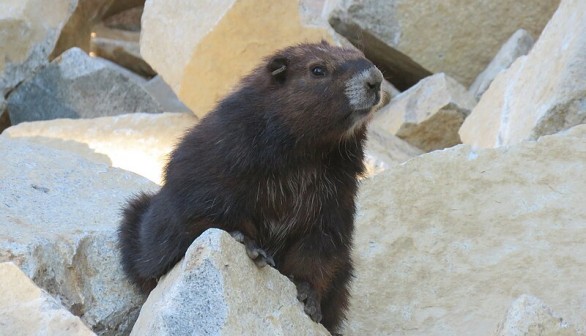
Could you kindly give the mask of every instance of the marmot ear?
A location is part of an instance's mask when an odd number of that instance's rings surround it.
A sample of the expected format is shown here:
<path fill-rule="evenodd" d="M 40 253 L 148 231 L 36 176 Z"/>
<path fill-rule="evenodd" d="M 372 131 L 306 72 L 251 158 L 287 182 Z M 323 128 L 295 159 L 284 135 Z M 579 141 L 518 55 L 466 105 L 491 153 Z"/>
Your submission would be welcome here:
<path fill-rule="evenodd" d="M 287 74 L 287 69 L 289 61 L 286 57 L 278 56 L 271 59 L 267 67 L 273 78 L 279 82 L 285 81 Z"/>
<path fill-rule="evenodd" d="M 327 40 L 323 39 L 322 39 L 320 43 L 325 46 L 330 46 L 330 45 Z"/>

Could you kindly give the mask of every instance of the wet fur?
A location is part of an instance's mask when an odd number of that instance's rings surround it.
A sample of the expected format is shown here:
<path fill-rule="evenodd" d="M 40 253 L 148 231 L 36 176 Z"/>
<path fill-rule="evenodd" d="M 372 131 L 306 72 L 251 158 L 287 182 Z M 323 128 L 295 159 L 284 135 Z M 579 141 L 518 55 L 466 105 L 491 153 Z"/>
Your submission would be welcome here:
<path fill-rule="evenodd" d="M 147 292 L 154 287 L 158 278 L 170 270 L 183 256 L 194 239 L 208 228 L 220 228 L 229 232 L 237 230 L 254 240 L 274 258 L 277 270 L 297 281 L 308 281 L 320 297 L 324 326 L 334 332 L 343 321 L 349 300 L 349 284 L 353 270 L 350 252 L 354 227 L 355 199 L 358 185 L 357 176 L 363 172 L 363 144 L 365 140 L 365 127 L 362 123 L 349 132 L 355 117 L 344 94 L 346 80 L 372 64 L 356 51 L 332 47 L 323 43 L 316 45 L 303 45 L 283 50 L 268 58 L 193 129 L 189 131 L 172 154 L 166 170 L 166 180 L 159 192 L 152 195 L 142 194 L 131 200 L 125 208 L 119 234 L 124 270 L 131 279 Z M 313 79 L 305 73 L 316 60 L 327 64 L 332 73 L 329 78 Z M 284 65 L 287 71 L 277 72 Z"/>

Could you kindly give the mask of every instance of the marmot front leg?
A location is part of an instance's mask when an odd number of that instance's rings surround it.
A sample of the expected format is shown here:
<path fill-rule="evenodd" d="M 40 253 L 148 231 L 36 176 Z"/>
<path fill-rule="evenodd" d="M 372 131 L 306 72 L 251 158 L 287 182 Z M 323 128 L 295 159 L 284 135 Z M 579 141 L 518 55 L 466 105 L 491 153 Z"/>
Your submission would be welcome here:
<path fill-rule="evenodd" d="M 275 268 L 275 263 L 273 257 L 267 252 L 263 249 L 259 247 L 255 241 L 239 231 L 233 231 L 229 234 L 236 240 L 244 245 L 246 252 L 250 259 L 252 259 L 259 268 L 269 265 Z"/>
<path fill-rule="evenodd" d="M 350 275 L 352 271 L 349 250 L 349 244 L 344 241 L 332 239 L 332 236 L 325 232 L 315 232 L 307 236 L 305 236 L 289 248 L 283 257 L 279 269 L 283 274 L 292 278 L 297 287 L 299 300 L 305 304 L 305 312 L 316 322 L 320 322 L 331 332 L 335 332 L 344 316 L 347 305 L 349 276 L 340 277 L 340 273 Z M 330 307 L 329 303 L 340 304 L 340 306 Z M 328 306 L 323 304 L 328 302 Z"/>

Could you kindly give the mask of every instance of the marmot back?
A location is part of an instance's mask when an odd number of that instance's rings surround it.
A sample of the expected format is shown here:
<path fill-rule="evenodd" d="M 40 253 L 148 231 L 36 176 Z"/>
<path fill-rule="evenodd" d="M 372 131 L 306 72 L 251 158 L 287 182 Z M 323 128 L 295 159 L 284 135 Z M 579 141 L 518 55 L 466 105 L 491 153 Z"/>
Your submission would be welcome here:
<path fill-rule="evenodd" d="M 208 228 L 220 228 L 230 232 L 245 244 L 248 254 L 259 265 L 271 264 L 295 282 L 307 313 L 334 333 L 345 316 L 349 297 L 348 285 L 353 269 L 350 253 L 353 235 L 357 178 L 364 170 L 363 151 L 367 122 L 379 103 L 382 73 L 358 51 L 331 46 L 324 42 L 318 44 L 302 44 L 284 49 L 267 58 L 229 95 L 195 127 L 186 134 L 172 154 L 166 170 L 165 181 L 159 192 L 152 195 L 140 194 L 126 206 L 119 232 L 123 266 L 130 279 L 147 291 L 153 288 L 158 278 L 170 270 L 183 256 L 192 241 Z"/>

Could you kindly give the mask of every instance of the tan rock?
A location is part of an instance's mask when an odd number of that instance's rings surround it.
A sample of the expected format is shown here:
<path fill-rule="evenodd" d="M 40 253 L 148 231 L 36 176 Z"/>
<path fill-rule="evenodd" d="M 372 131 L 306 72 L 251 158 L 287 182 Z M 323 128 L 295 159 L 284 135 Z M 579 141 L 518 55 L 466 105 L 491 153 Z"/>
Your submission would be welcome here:
<path fill-rule="evenodd" d="M 374 125 L 370 125 L 368 135 L 368 140 L 365 149 L 365 158 L 366 172 L 365 176 L 370 176 L 375 175 L 393 166 L 404 162 L 416 156 L 423 154 L 423 151 L 409 144 L 395 136 L 380 129 Z"/>
<path fill-rule="evenodd" d="M 586 70 L 584 53 L 586 53 L 586 2 L 579 0 L 563 0 L 559 8 L 528 55 L 517 59 L 509 69 L 501 73 L 493 82 L 460 130 L 460 135 L 464 143 L 482 147 L 494 147 L 515 144 L 527 139 L 536 139 L 543 135 L 555 133 L 581 123 L 586 123 Z"/>
<path fill-rule="evenodd" d="M 570 326 L 539 299 L 529 295 L 522 295 L 514 301 L 508 311 L 504 320 L 500 325 L 496 334 L 498 336 L 575 336 L 580 334 L 575 329 Z"/>
<path fill-rule="evenodd" d="M 514 61 L 519 57 L 527 54 L 531 49 L 534 43 L 534 40 L 530 33 L 523 29 L 518 29 L 502 47 L 484 71 L 480 73 L 472 85 L 470 86 L 469 91 L 476 99 L 480 99 L 482 95 L 488 88 L 496 76 L 501 72 L 509 68 Z"/>
<path fill-rule="evenodd" d="M 66 119 L 38 122 L 24 123 L 11 127 L 4 132 L 3 136 L 14 138 L 23 138 L 46 145 L 75 152 L 95 161 L 104 162 L 104 155 L 108 159 L 106 163 L 116 167 L 134 172 L 145 177 L 158 184 L 162 183 L 162 173 L 168 159 L 168 155 L 187 128 L 194 126 L 198 119 L 190 113 L 167 113 L 159 114 L 135 113 L 119 116 L 76 120 Z M 85 143 L 89 148 L 83 147 Z"/>
<path fill-rule="evenodd" d="M 508 148 L 474 150 L 464 145 L 419 156 L 362 182 L 359 198 L 354 252 L 356 268 L 348 325 L 344 335 L 492 335 L 512 300 L 526 292 L 541 298 L 571 324 L 584 331 L 586 308 L 582 301 L 586 294 L 585 279 L 586 231 L 583 226 L 586 221 L 586 179 L 579 178 L 586 170 L 586 124 L 564 133 L 545 137 L 536 142 L 528 142 Z"/>
<path fill-rule="evenodd" d="M 210 229 L 202 234 L 189 248 L 184 259 L 161 279 L 144 304 L 131 335 L 189 335 L 195 330 L 201 335 L 330 335 L 322 325 L 312 322 L 304 312 L 302 304 L 296 299 L 296 289 L 293 283 L 275 269 L 268 266 L 260 269 L 247 257 L 243 245 L 239 244 L 226 232 L 215 229 Z"/>
<path fill-rule="evenodd" d="M 0 167 L 0 262 L 10 261 L 15 263 L 39 286 L 61 301 L 65 307 L 101 335 L 128 334 L 141 306 L 145 299 L 123 275 L 117 243 L 117 229 L 120 218 L 120 209 L 129 197 L 139 191 L 155 191 L 158 187 L 142 177 L 103 164 L 89 161 L 75 154 L 0 135 L 0 152 L 2 156 Z"/>
<path fill-rule="evenodd" d="M 446 148 L 461 143 L 458 130 L 476 103 L 474 97 L 468 93 L 466 89 L 447 75 L 440 73 L 427 78 L 421 81 L 416 85 L 393 99 L 389 105 L 376 114 L 372 122 L 377 127 L 397 136 L 412 145 L 426 151 Z"/>
<path fill-rule="evenodd" d="M 534 36 L 538 36 L 559 4 L 559 0 L 519 0 L 515 1 L 503 0 L 452 0 L 439 2 L 434 0 L 341 0 L 338 8 L 331 13 L 333 19 L 343 24 L 355 24 L 369 34 L 377 37 L 401 53 L 413 59 L 415 63 L 435 73 L 444 72 L 468 87 L 491 60 L 505 41 L 521 26 Z M 339 31 L 335 23 L 334 28 Z"/>
<path fill-rule="evenodd" d="M 12 262 L 0 263 L 0 308 L 0 335 L 40 335 L 46 336 L 95 335 L 92 331 L 85 326 L 80 319 L 69 312 L 56 300 L 47 293 L 39 288 Z"/>
<path fill-rule="evenodd" d="M 1 0 L 0 5 L 0 95 L 4 96 L 19 83 L 49 63 L 49 55 L 54 48 L 61 30 L 76 4 L 78 0 L 57 0 L 53 1 L 37 0 Z"/>
<path fill-rule="evenodd" d="M 141 53 L 145 59 L 164 79 L 173 89 L 184 103 L 198 116 L 203 116 L 214 106 L 216 101 L 226 95 L 242 76 L 251 71 L 261 58 L 270 54 L 275 50 L 295 43 L 307 41 L 332 40 L 330 31 L 322 27 L 303 26 L 298 1 L 281 0 L 275 1 L 254 0 L 184 1 L 175 4 L 165 0 L 148 0 L 145 5 L 142 24 Z"/>

